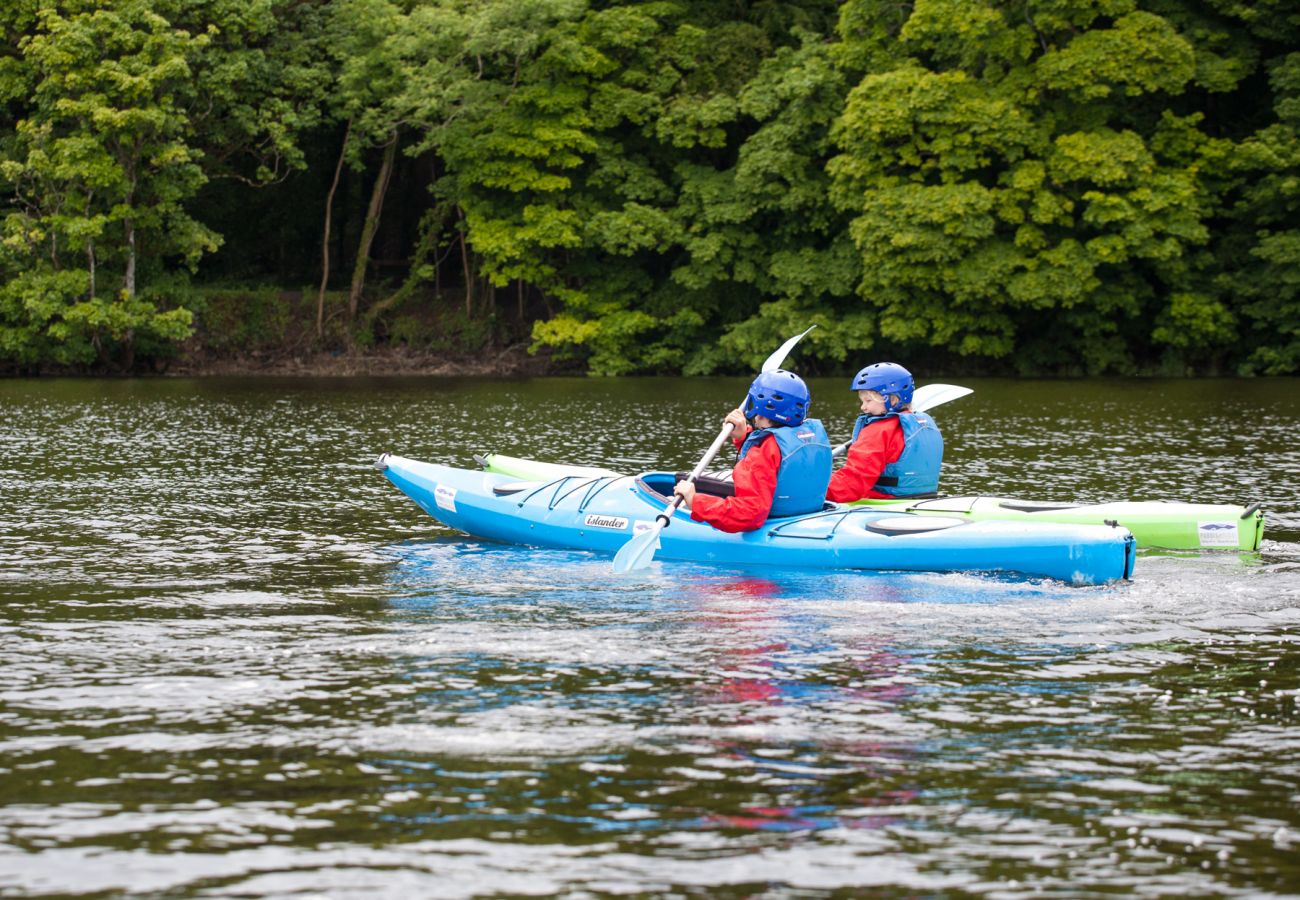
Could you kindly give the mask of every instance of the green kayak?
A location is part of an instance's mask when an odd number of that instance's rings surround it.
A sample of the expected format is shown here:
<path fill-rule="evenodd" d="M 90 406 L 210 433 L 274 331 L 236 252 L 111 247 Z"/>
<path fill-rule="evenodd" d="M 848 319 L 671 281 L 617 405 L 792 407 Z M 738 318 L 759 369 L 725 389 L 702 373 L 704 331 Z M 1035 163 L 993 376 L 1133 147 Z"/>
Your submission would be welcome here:
<path fill-rule="evenodd" d="M 1249 551 L 1258 549 L 1263 536 L 1264 514 L 1259 503 L 1244 507 L 1230 504 L 1201 504 L 1172 501 L 1122 501 L 1099 503 L 1044 502 L 985 496 L 960 496 L 921 499 L 865 500 L 856 504 L 899 511 L 983 520 L 1077 524 L 1117 524 L 1130 530 L 1139 547 L 1179 550 L 1227 549 Z M 601 477 L 618 474 L 609 469 L 549 463 L 490 453 L 474 456 L 483 469 L 527 481 L 544 482 L 567 476 Z"/>

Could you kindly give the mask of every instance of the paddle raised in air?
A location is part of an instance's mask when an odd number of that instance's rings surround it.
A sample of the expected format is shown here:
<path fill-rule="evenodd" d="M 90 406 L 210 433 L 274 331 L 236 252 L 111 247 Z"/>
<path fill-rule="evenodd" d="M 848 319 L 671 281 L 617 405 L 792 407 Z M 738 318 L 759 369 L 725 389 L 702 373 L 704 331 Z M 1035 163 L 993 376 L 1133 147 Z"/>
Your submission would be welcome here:
<path fill-rule="evenodd" d="M 913 412 L 923 412 L 942 404 L 952 401 L 971 394 L 974 390 L 962 386 L 946 384 L 926 384 L 915 389 L 910 406 Z M 844 455 L 852 441 L 847 441 L 833 448 L 832 455 L 837 456 Z"/>
<path fill-rule="evenodd" d="M 973 393 L 973 389 L 957 385 L 943 384 L 929 384 L 916 388 L 910 405 L 914 412 L 923 412 L 945 403 L 955 400 Z M 843 456 L 852 442 L 847 441 L 833 448 L 832 457 Z M 731 478 L 731 472 L 723 472 L 712 475 L 725 481 Z"/>
<path fill-rule="evenodd" d="M 657 549 L 660 532 L 668 525 L 673 514 L 683 501 L 683 497 L 677 494 L 665 510 L 658 515 L 651 527 L 636 535 L 620 548 L 614 559 L 614 571 L 621 574 L 645 567 L 651 562 Z M 732 431 L 731 423 L 725 423 L 704 456 L 691 472 L 686 480 L 694 482 L 716 455 Z M 814 325 L 798 335 L 789 339 L 764 362 L 760 372 L 767 373 L 780 369 L 786 358 L 795 345 L 816 326 Z"/>

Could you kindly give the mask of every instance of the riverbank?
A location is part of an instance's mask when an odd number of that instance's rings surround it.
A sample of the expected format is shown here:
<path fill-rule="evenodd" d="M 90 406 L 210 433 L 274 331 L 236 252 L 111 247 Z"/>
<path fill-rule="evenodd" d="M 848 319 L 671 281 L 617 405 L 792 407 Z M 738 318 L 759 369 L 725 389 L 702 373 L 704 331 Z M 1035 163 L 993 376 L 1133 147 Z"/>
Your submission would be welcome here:
<path fill-rule="evenodd" d="M 559 373 L 548 353 L 530 354 L 525 343 L 517 343 L 501 349 L 488 348 L 473 354 L 418 351 L 405 347 L 377 348 L 349 351 L 275 352 L 258 352 L 234 354 L 216 354 L 200 349 L 174 360 L 165 370 L 167 376 L 190 377 L 243 375 L 316 377 L 409 375 L 430 376 L 520 376 L 531 377 Z"/>

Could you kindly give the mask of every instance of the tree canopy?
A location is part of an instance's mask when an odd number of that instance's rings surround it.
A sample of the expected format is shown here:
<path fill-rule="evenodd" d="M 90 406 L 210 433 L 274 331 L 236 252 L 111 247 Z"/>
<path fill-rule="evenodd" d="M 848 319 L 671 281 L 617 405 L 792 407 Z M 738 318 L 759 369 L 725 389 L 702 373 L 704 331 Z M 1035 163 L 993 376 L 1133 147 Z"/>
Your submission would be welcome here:
<path fill-rule="evenodd" d="M 317 303 L 316 344 L 400 343 L 480 349 L 519 339 L 595 374 L 748 371 L 785 337 L 817 322 L 801 354 L 813 370 L 839 372 L 888 355 L 939 368 L 1030 373 L 1294 374 L 1300 366 L 1300 9 L 1286 0 L 853 0 L 600 2 L 596 0 L 16 0 L 0 9 L 0 365 L 24 372 L 54 366 L 128 370 L 170 356 L 197 329 L 214 341 L 233 325 L 215 313 L 211 298 L 236 286 Z"/>

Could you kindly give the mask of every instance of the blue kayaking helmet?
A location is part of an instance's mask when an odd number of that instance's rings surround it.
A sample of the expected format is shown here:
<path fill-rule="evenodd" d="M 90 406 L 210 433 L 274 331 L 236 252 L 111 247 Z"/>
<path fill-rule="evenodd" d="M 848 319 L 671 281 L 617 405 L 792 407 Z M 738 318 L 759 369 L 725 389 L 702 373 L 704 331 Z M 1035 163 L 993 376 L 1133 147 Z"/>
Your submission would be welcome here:
<path fill-rule="evenodd" d="M 782 369 L 759 374 L 750 386 L 745 405 L 744 414 L 750 418 L 756 415 L 761 415 L 781 425 L 794 426 L 801 425 L 809 413 L 810 393 L 803 380 L 793 373 Z"/>
<path fill-rule="evenodd" d="M 852 381 L 851 390 L 855 391 L 868 390 L 875 391 L 883 395 L 887 412 L 894 412 L 911 403 L 915 386 L 913 377 L 907 369 L 897 363 L 883 362 L 870 365 L 860 370 Z M 890 399 L 891 395 L 898 395 L 898 403 L 892 403 Z"/>

